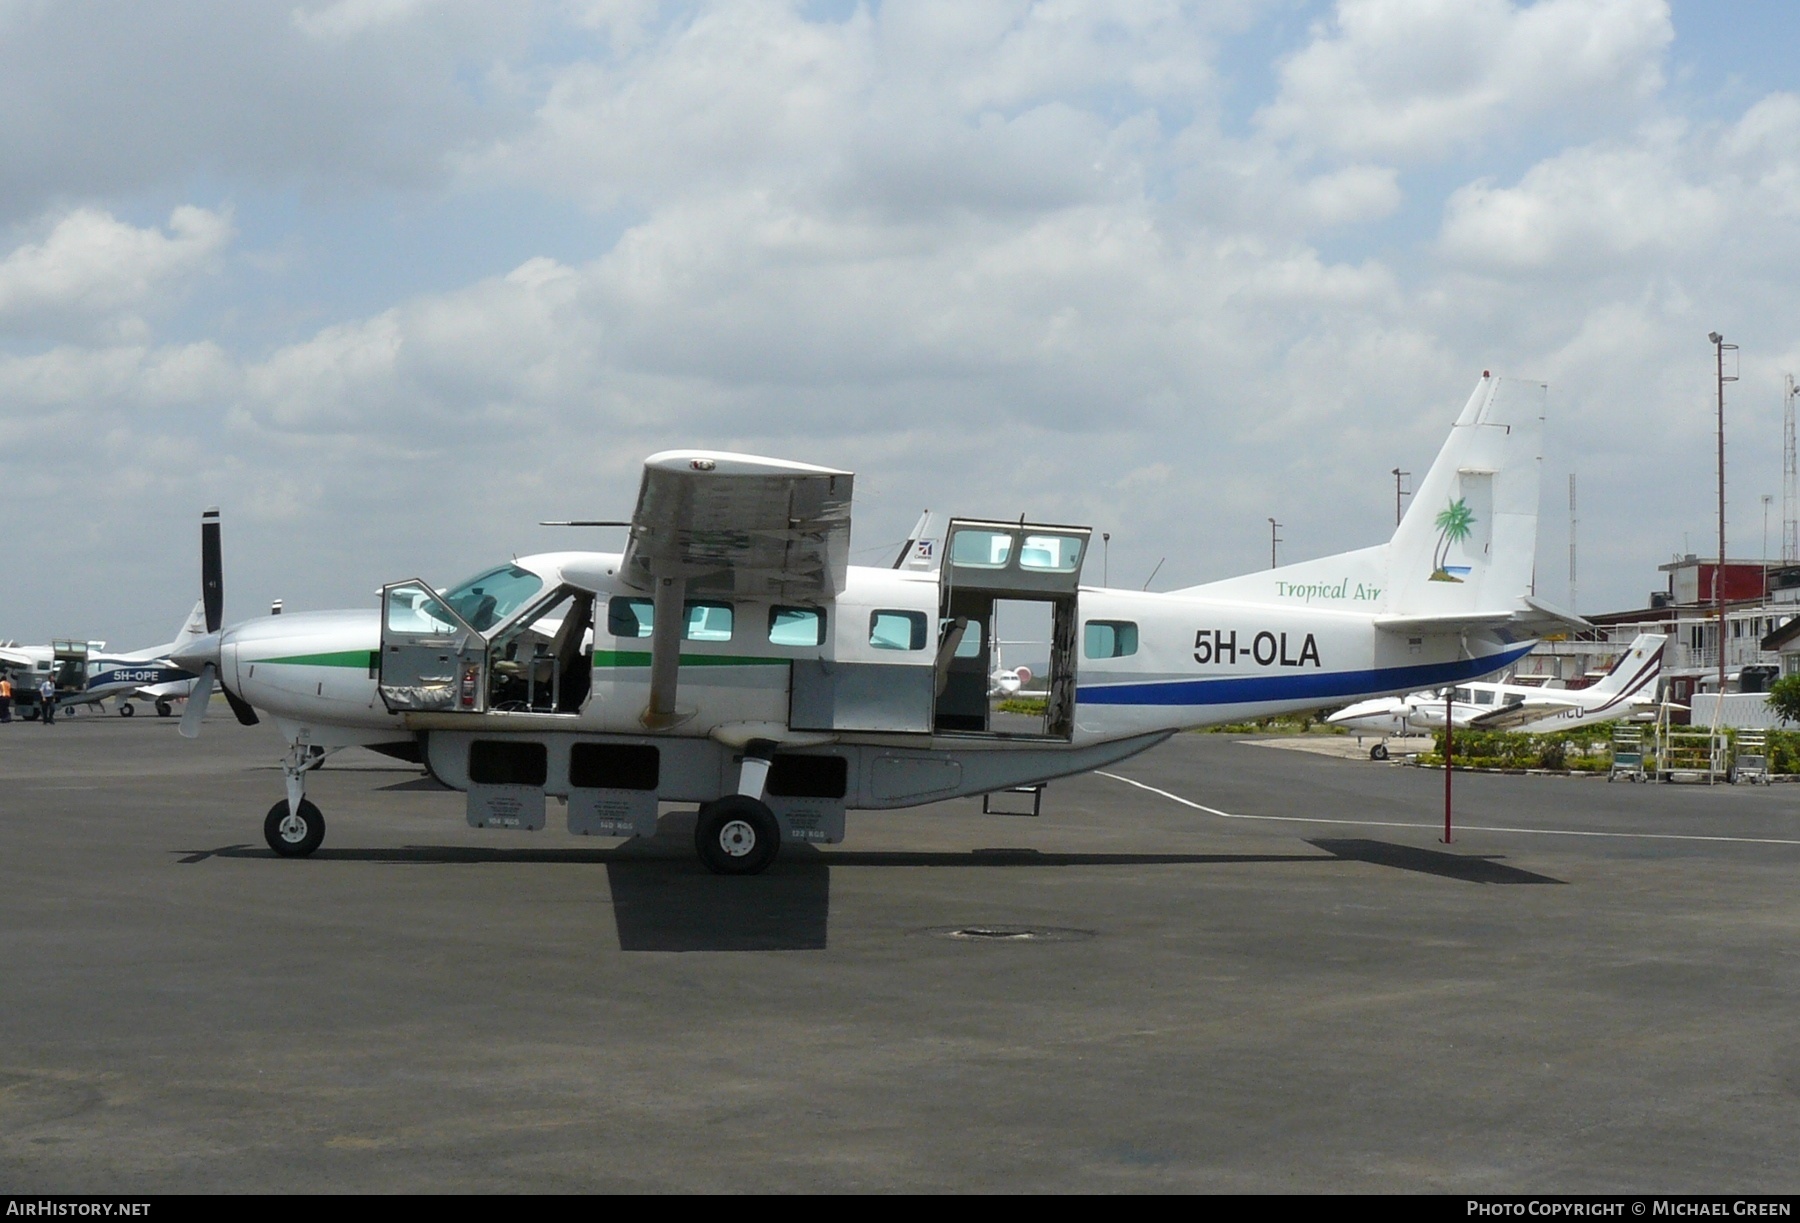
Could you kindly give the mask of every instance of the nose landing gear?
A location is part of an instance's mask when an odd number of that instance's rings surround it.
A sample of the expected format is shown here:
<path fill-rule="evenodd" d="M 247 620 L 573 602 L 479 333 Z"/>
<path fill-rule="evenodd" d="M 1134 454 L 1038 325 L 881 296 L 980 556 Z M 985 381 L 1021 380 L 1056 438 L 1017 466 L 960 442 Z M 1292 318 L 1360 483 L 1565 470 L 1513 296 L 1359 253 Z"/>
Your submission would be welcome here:
<path fill-rule="evenodd" d="M 302 799 L 295 810 L 290 812 L 289 802 L 283 798 L 270 809 L 265 819 L 264 830 L 265 840 L 274 852 L 284 857 L 303 857 L 312 853 L 322 842 L 325 832 L 325 823 L 319 809 L 309 801 Z"/>
<path fill-rule="evenodd" d="M 265 816 L 264 833 L 266 842 L 274 852 L 283 857 L 305 857 L 319 848 L 325 834 L 325 823 L 319 809 L 304 797 L 305 774 L 319 767 L 332 750 L 313 746 L 303 740 L 292 743 L 283 766 L 283 776 L 287 791 L 287 798 L 275 804 Z"/>

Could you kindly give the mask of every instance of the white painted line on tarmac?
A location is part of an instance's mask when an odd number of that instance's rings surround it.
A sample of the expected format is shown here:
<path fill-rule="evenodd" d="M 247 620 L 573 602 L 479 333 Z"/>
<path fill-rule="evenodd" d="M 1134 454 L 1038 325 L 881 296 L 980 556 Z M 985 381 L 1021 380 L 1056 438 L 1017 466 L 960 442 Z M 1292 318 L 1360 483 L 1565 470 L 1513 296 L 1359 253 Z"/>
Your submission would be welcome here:
<path fill-rule="evenodd" d="M 1121 775 L 1095 770 L 1096 774 L 1158 795 L 1181 805 L 1225 819 L 1254 821 L 1293 822 L 1342 826 L 1383 827 L 1441 830 L 1441 822 L 1428 823 L 1233 813 L 1206 806 L 1176 794 Z M 1455 827 L 1464 831 L 1556 836 L 1800 846 L 1800 839 L 1741 837 L 1709 835 L 1675 834 L 1486 826 L 1457 823 Z"/>

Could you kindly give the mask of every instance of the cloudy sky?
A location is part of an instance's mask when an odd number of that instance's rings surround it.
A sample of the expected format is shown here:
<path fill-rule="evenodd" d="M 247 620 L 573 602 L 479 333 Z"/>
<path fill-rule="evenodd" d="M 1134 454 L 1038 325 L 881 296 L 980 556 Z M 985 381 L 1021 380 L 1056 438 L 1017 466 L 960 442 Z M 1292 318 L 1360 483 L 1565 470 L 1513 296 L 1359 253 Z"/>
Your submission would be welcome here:
<path fill-rule="evenodd" d="M 89 635 L 129 647 L 167 640 L 197 595 L 197 516 L 210 503 L 225 510 L 228 613 L 365 604 L 381 581 L 416 575 L 446 583 L 498 557 L 617 538 L 537 528 L 539 518 L 628 514 L 642 457 L 666 446 L 731 447 L 858 471 L 857 559 L 884 564 L 921 508 L 1082 522 L 1112 533 L 1110 579 L 1167 588 L 1266 566 L 1271 515 L 1293 560 L 1378 541 L 1392 529 L 1393 467 L 1421 472 L 1484 368 L 1550 383 L 1539 593 L 1567 598 L 1567 475 L 1580 477 L 1580 609 L 1640 606 L 1673 552 L 1711 548 L 1713 329 L 1743 346 L 1729 400 L 1730 551 L 1760 556 L 1767 493 L 1770 552 L 1780 555 L 1782 375 L 1800 371 L 1800 93 L 1790 89 L 1800 16 L 1791 4 L 1642 0 L 1267 0 L 938 3 L 364 0 L 131 4 L 0 0 L 0 460 L 6 493 L 4 637 Z"/>

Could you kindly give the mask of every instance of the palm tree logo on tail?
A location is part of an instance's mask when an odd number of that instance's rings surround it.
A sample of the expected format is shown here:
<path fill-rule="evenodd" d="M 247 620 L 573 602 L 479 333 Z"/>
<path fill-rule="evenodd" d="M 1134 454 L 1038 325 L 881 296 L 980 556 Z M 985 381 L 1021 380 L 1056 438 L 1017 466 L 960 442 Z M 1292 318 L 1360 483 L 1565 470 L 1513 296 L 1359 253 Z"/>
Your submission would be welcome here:
<path fill-rule="evenodd" d="M 1468 538 L 1475 519 L 1463 498 L 1458 498 L 1437 514 L 1434 523 L 1440 530 L 1438 546 L 1434 555 L 1435 567 L 1428 580 L 1461 583 L 1463 578 L 1453 575 L 1446 567 L 1450 546 Z"/>

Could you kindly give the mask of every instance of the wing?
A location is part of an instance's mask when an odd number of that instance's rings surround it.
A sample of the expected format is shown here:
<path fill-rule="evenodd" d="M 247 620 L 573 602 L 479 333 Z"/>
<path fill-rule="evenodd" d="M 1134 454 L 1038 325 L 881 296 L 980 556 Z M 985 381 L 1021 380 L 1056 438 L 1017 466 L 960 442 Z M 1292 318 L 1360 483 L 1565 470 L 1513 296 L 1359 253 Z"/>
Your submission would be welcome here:
<path fill-rule="evenodd" d="M 1473 728 L 1485 730 L 1504 730 L 1518 727 L 1550 717 L 1570 709 L 1580 708 L 1580 702 L 1534 697 L 1487 711 L 1471 719 L 1469 725 Z"/>
<path fill-rule="evenodd" d="M 653 591 L 659 578 L 683 579 L 690 590 L 807 602 L 834 598 L 845 586 L 850 533 L 853 473 L 756 456 L 700 451 L 667 451 L 647 458 L 621 574 L 634 586 Z"/>
<path fill-rule="evenodd" d="M 29 668 L 35 665 L 35 661 L 32 656 L 22 651 L 12 648 L 0 647 L 0 665 Z"/>
<path fill-rule="evenodd" d="M 769 458 L 705 451 L 668 451 L 648 458 L 620 572 L 627 582 L 652 594 L 653 610 L 649 701 L 639 720 L 649 730 L 669 729 L 692 715 L 676 706 L 683 603 L 690 593 L 716 593 L 797 603 L 818 603 L 833 599 L 846 586 L 853 477 L 852 473 Z"/>

